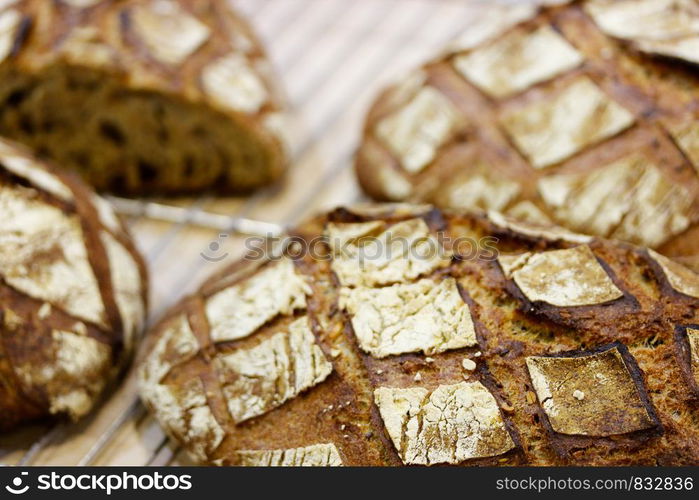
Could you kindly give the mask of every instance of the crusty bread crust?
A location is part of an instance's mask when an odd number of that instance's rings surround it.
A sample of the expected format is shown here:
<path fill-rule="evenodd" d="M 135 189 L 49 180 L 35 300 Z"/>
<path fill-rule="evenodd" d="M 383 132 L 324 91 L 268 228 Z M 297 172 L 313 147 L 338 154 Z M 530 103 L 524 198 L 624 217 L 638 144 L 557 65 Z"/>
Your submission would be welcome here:
<path fill-rule="evenodd" d="M 597 20 L 611 18 L 606 6 L 614 4 L 626 15 L 634 16 L 633 2 L 588 1 L 541 9 L 536 15 L 477 44 L 458 44 L 378 95 L 366 118 L 362 142 L 355 157 L 356 175 L 365 192 L 377 200 L 427 202 L 446 208 L 497 210 L 528 220 L 550 220 L 579 232 L 624 240 L 655 248 L 670 256 L 691 256 L 699 252 L 699 179 L 696 174 L 699 167 L 699 74 L 695 61 L 665 57 L 647 44 L 615 36 L 619 31 L 604 30 L 588 12 L 598 13 Z M 696 16 L 689 2 L 679 1 L 663 15 Z M 642 24 L 635 18 L 628 21 L 629 31 L 640 31 Z M 643 0 L 645 10 L 655 0 Z M 675 20 L 666 26 L 680 26 Z"/>
<path fill-rule="evenodd" d="M 3 139 L 0 144 L 0 428 L 5 430 L 27 421 L 50 417 L 80 418 L 91 410 L 110 381 L 114 379 L 129 360 L 146 319 L 147 279 L 145 266 L 128 233 L 106 201 L 98 197 L 73 174 L 68 174 L 38 160 L 24 148 Z"/>
<path fill-rule="evenodd" d="M 169 434 L 202 463 L 260 465 L 351 465 L 451 464 L 470 465 L 691 465 L 699 460 L 699 397 L 693 377 L 698 376 L 684 333 L 699 317 L 699 299 L 679 292 L 654 257 L 641 247 L 483 215 L 440 211 L 429 207 L 389 206 L 341 208 L 304 223 L 292 232 L 297 242 L 309 242 L 322 234 L 338 236 L 314 249 L 330 259 L 305 257 L 293 261 L 294 271 L 307 285 L 304 305 L 286 272 L 291 261 L 240 261 L 207 282 L 202 289 L 175 306 L 152 330 L 142 353 L 139 371 L 142 398 Z M 419 241 L 442 241 L 450 258 L 417 263 L 406 257 L 357 265 L 351 275 L 352 243 L 362 236 L 380 239 L 391 229 Z M 299 351 L 294 335 L 306 320 L 314 341 Z M 212 342 L 210 331 L 230 331 L 230 340 Z M 259 301 L 257 315 L 247 312 L 249 301 Z M 364 303 L 351 303 L 353 291 L 360 290 Z M 316 347 L 322 351 L 311 365 L 306 360 Z M 447 285 L 453 278 L 459 288 L 455 298 Z M 349 240 L 346 252 L 330 245 Z M 687 274 L 685 279 L 699 283 L 699 275 Z M 272 347 L 287 338 L 286 350 Z M 397 273 L 423 269 L 420 276 Z M 227 309 L 216 305 L 225 296 Z"/>
<path fill-rule="evenodd" d="M 287 161 L 283 132 L 283 100 L 272 79 L 272 70 L 262 47 L 247 23 L 231 10 L 229 2 L 222 0 L 60 0 L 56 1 L 22 0 L 3 7 L 2 46 L 8 49 L 0 54 L 0 134 L 29 145 L 43 156 L 76 170 L 97 189 L 131 195 L 193 193 L 208 189 L 224 193 L 248 192 L 280 177 Z"/>

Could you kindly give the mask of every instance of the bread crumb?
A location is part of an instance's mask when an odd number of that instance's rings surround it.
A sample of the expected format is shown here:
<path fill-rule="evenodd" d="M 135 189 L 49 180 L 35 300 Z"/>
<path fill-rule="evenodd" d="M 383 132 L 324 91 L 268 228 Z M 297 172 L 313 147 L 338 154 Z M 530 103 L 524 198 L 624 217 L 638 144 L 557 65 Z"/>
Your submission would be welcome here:
<path fill-rule="evenodd" d="M 414 381 L 419 382 L 422 380 L 422 376 L 420 372 L 417 372 L 414 377 Z"/>
<path fill-rule="evenodd" d="M 533 404 L 536 400 L 536 395 L 531 391 L 527 391 L 526 396 L 526 400 L 528 404 Z"/>
<path fill-rule="evenodd" d="M 335 348 L 333 348 L 332 350 L 331 348 L 330 354 L 332 358 L 337 358 L 339 355 L 340 357 L 341 352 L 339 349 Z"/>
<path fill-rule="evenodd" d="M 39 309 L 37 314 L 39 319 L 45 319 L 50 315 L 51 311 L 51 304 L 45 301 Z"/>
<path fill-rule="evenodd" d="M 577 399 L 578 400 L 583 400 L 585 396 L 584 392 L 583 392 L 579 390 L 575 390 L 573 393 L 573 397 Z"/>
<path fill-rule="evenodd" d="M 11 329 L 15 329 L 23 324 L 22 318 L 10 309 L 5 309 L 3 312 L 5 326 Z"/>
<path fill-rule="evenodd" d="M 462 360 L 462 366 L 465 370 L 470 371 L 474 370 L 476 368 L 476 364 L 473 360 L 466 358 Z"/>
<path fill-rule="evenodd" d="M 474 355 L 474 357 L 480 357 L 482 355 L 481 351 L 477 351 Z"/>

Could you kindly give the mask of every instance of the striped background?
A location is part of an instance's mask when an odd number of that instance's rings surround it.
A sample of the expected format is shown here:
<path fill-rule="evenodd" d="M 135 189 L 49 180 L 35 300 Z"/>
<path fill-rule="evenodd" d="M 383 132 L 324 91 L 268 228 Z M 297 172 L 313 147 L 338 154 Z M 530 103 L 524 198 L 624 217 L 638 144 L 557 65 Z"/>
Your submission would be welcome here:
<path fill-rule="evenodd" d="M 294 162 L 286 181 L 249 198 L 216 199 L 210 198 L 166 200 L 179 206 L 288 224 L 316 211 L 362 199 L 351 169 L 352 155 L 360 133 L 363 115 L 379 89 L 439 51 L 447 42 L 466 30 L 478 34 L 492 17 L 504 15 L 507 8 L 484 0 L 231 0 L 247 16 L 264 40 L 293 108 L 291 139 Z M 12 464 L 73 465 L 77 464 L 158 465 L 187 463 L 187 459 L 166 437 L 137 400 L 133 375 L 128 374 L 124 382 L 91 417 L 76 424 L 37 425 L 0 437 L 0 463 Z M 206 275 L 240 255 L 244 241 L 239 237 L 227 237 L 217 255 L 229 253 L 221 264 L 211 264 L 199 256 L 217 236 L 217 232 L 180 224 L 167 224 L 141 218 L 128 221 L 133 233 L 149 264 L 151 276 L 151 320 L 161 315 L 165 309 L 184 294 L 195 289 Z"/>

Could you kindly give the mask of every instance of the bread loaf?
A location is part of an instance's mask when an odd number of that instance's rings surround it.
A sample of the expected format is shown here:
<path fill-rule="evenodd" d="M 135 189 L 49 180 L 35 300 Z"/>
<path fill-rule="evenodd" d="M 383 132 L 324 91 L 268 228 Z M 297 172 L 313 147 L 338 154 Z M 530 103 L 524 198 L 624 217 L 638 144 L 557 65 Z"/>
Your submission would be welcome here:
<path fill-rule="evenodd" d="M 366 117 L 363 139 L 356 157 L 356 171 L 364 190 L 376 199 L 424 201 L 451 208 L 494 210 L 525 220 L 557 223 L 577 232 L 629 241 L 675 256 L 699 254 L 699 74 L 697 56 L 699 13 L 693 0 L 591 0 L 548 8 L 478 44 L 469 35 L 454 43 L 446 53 L 380 94 Z"/>
<path fill-rule="evenodd" d="M 699 275 L 653 251 L 628 244 L 575 234 L 563 229 L 518 222 L 498 215 L 447 213 L 425 206 L 383 206 L 342 208 L 309 221 L 293 231 L 293 252 L 280 259 L 239 261 L 207 282 L 199 291 L 175 306 L 151 332 L 139 372 L 142 399 L 171 436 L 203 463 L 245 465 L 549 465 L 696 464 L 699 459 L 699 326 Z"/>
<path fill-rule="evenodd" d="M 28 144 L 41 155 L 76 170 L 96 188 L 129 195 L 191 193 L 211 188 L 222 193 L 244 193 L 275 180 L 283 170 L 286 158 L 281 136 L 282 106 L 277 90 L 272 86 L 269 64 L 254 34 L 240 17 L 232 12 L 226 0 L 12 0 L 0 6 L 0 134 Z"/>
<path fill-rule="evenodd" d="M 0 430 L 5 430 L 22 422 L 51 416 L 78 419 L 92 408 L 107 385 L 119 372 L 129 358 L 145 320 L 147 283 L 144 265 L 128 234 L 106 201 L 96 196 L 75 176 L 62 173 L 36 159 L 23 148 L 0 139 Z"/>

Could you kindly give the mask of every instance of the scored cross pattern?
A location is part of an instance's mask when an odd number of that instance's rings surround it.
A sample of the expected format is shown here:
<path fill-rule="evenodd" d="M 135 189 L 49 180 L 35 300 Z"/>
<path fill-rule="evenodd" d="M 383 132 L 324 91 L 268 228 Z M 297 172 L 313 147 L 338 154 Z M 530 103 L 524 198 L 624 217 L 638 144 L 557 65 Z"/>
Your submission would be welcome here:
<path fill-rule="evenodd" d="M 680 37 L 680 27 L 697 22 L 692 3 L 682 0 L 627 2 L 587 1 L 545 9 L 538 14 L 530 8 L 513 9 L 514 22 L 481 44 L 468 39 L 453 43 L 448 53 L 428 63 L 385 91 L 369 111 L 355 167 L 364 188 L 378 199 L 427 201 L 443 207 L 495 210 L 527 220 L 545 223 L 555 222 L 577 232 L 625 240 L 671 253 L 688 253 L 680 235 L 699 221 L 699 126 L 697 122 L 699 78 L 679 62 L 656 59 L 643 52 L 668 55 L 668 46 L 659 47 L 643 38 Z M 634 23 L 649 27 L 650 33 L 638 33 Z M 693 62 L 691 52 L 671 55 Z M 687 44 L 693 43 L 688 29 L 682 32 Z"/>

